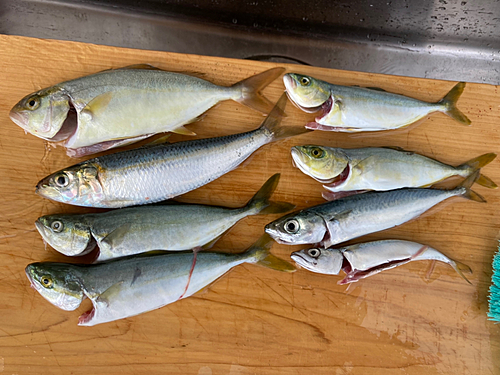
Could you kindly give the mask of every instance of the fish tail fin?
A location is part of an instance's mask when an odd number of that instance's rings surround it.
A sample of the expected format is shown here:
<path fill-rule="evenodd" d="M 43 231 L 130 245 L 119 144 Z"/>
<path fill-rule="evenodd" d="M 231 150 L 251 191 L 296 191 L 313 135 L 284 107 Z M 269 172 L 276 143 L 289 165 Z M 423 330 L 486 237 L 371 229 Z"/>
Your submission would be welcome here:
<path fill-rule="evenodd" d="M 449 263 L 458 274 L 468 283 L 472 285 L 472 284 L 463 273 L 465 271 L 471 274 L 472 274 L 472 269 L 467 265 L 458 261 L 450 260 L 450 263 Z"/>
<path fill-rule="evenodd" d="M 283 116 L 285 107 L 286 108 L 287 96 L 284 92 L 272 110 L 261 125 L 260 128 L 266 132 L 272 141 L 278 140 L 305 133 L 312 131 L 307 129 L 305 127 L 293 126 L 285 126 L 281 125 L 281 121 Z"/>
<path fill-rule="evenodd" d="M 461 184 L 456 187 L 460 191 L 460 195 L 467 199 L 483 203 L 487 201 L 479 194 L 471 190 L 471 186 L 477 181 L 480 176 L 479 170 L 477 170 L 466 178 Z"/>
<path fill-rule="evenodd" d="M 466 171 L 474 172 L 479 169 L 492 162 L 496 158 L 497 154 L 493 153 L 488 153 L 470 160 L 463 164 L 458 167 L 460 169 Z M 480 174 L 476 182 L 477 183 L 488 188 L 497 188 L 498 186 L 489 178 L 481 174 Z"/>
<path fill-rule="evenodd" d="M 459 82 L 450 90 L 446 96 L 437 103 L 443 107 L 441 111 L 449 116 L 464 125 L 471 125 L 471 120 L 456 107 L 457 102 L 461 95 L 465 87 L 466 83 L 464 82 Z"/>
<path fill-rule="evenodd" d="M 238 89 L 241 94 L 239 98 L 235 99 L 238 102 L 249 107 L 265 114 L 270 113 L 273 108 L 273 103 L 263 96 L 260 92 L 263 89 L 280 76 L 285 70 L 286 68 L 276 67 L 250 77 L 243 80 L 233 85 L 232 88 Z"/>
<path fill-rule="evenodd" d="M 267 234 L 265 234 L 247 250 L 246 254 L 249 263 L 254 263 L 271 269 L 280 271 L 285 272 L 294 272 L 296 269 L 292 264 L 277 257 L 273 255 L 269 251 L 272 245 L 273 241 L 271 237 Z"/>
<path fill-rule="evenodd" d="M 247 204 L 246 207 L 249 211 L 253 211 L 257 214 L 264 214 L 283 213 L 295 208 L 295 205 L 285 202 L 277 202 L 269 201 L 276 188 L 279 182 L 280 176 L 279 172 L 268 179 Z"/>

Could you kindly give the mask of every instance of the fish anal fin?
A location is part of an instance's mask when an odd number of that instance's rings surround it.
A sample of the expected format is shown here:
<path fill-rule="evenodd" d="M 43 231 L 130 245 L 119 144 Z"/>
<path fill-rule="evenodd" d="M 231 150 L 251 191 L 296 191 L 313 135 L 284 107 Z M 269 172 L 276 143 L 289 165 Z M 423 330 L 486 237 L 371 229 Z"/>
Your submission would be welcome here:
<path fill-rule="evenodd" d="M 225 233 L 223 233 L 212 240 L 206 244 L 200 247 L 202 248 L 199 249 L 204 250 L 208 250 L 212 248 L 215 244 L 224 234 Z"/>
<path fill-rule="evenodd" d="M 177 134 L 179 134 L 192 136 L 196 135 L 196 133 L 190 130 L 183 126 L 181 126 L 173 130 L 170 131 Z"/>

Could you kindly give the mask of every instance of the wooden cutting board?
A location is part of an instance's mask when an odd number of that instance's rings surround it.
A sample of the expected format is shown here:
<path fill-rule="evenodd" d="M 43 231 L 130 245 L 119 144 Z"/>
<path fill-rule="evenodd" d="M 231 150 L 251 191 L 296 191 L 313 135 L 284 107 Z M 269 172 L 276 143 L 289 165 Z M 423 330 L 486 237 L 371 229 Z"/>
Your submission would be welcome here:
<path fill-rule="evenodd" d="M 341 276 L 324 276 L 300 270 L 293 274 L 284 274 L 252 265 L 241 265 L 201 293 L 153 312 L 94 327 L 77 327 L 78 316 L 90 308 L 89 300 L 73 313 L 59 310 L 30 288 L 23 268 L 35 261 L 73 261 L 45 246 L 33 223 L 41 214 L 91 211 L 42 199 L 34 193 L 35 184 L 47 174 L 75 163 L 61 148 L 47 150 L 43 141 L 22 131 L 8 117 L 9 110 L 23 96 L 44 87 L 106 69 L 146 62 L 166 70 L 204 73 L 204 78 L 226 86 L 278 64 L 149 51 L 8 36 L 0 36 L 0 179 L 1 198 L 0 231 L 1 308 L 0 371 L 9 374 L 131 374 L 145 373 L 215 375 L 280 374 L 487 374 L 499 371 L 499 327 L 486 320 L 487 290 L 490 284 L 492 257 L 496 249 L 500 225 L 499 192 L 475 185 L 474 189 L 488 200 L 487 205 L 459 199 L 440 205 L 439 210 L 397 228 L 370 235 L 357 241 L 392 238 L 412 240 L 430 245 L 473 268 L 470 287 L 449 267 L 439 263 L 431 277 L 427 279 L 428 262 L 416 262 L 366 279 L 347 288 L 336 284 Z M 202 188 L 181 197 L 181 201 L 241 207 L 273 173 L 282 173 L 275 199 L 291 202 L 302 208 L 322 203 L 322 186 L 292 166 L 290 152 L 291 145 L 316 144 L 340 147 L 397 146 L 457 165 L 486 152 L 500 152 L 500 97 L 496 86 L 468 83 L 458 106 L 472 121 L 472 127 L 462 126 L 439 112 L 410 130 L 357 135 L 328 132 L 315 132 L 263 147 L 245 165 Z M 450 82 L 341 71 L 283 64 L 289 71 L 302 72 L 337 84 L 372 86 L 430 101 L 440 100 L 455 83 Z M 188 126 L 202 138 L 254 130 L 264 118 L 258 113 L 234 102 L 225 102 L 207 112 L 202 120 Z M 250 217 L 240 222 L 215 245 L 217 250 L 243 251 L 261 235 L 264 225 L 279 216 Z M 288 104 L 285 124 L 301 126 L 313 117 Z M 264 91 L 275 102 L 285 88 L 278 79 Z M 302 246 L 273 245 L 273 252 L 284 259 Z M 500 184 L 499 159 L 484 168 L 485 174 Z M 172 141 L 189 138 L 174 134 Z"/>

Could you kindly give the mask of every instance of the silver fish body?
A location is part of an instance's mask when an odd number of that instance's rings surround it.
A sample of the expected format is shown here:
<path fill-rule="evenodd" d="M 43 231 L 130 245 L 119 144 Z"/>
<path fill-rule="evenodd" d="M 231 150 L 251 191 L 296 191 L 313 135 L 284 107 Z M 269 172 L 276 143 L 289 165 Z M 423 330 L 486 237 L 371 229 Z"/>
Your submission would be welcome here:
<path fill-rule="evenodd" d="M 407 126 L 432 113 L 438 111 L 443 112 L 461 123 L 469 125 L 471 121 L 456 108 L 456 102 L 460 96 L 465 86 L 464 82 L 459 83 L 440 101 L 436 103 L 431 103 L 378 89 L 336 85 L 311 77 L 293 73 L 287 73 L 283 78 L 287 93 L 294 103 L 306 111 L 313 111 L 321 108 L 323 112 L 314 122 L 305 126 L 312 129 L 348 132 L 377 131 L 395 129 Z"/>
<path fill-rule="evenodd" d="M 136 141 L 158 133 L 170 131 L 195 134 L 181 127 L 192 121 L 219 102 L 226 100 L 236 100 L 268 114 L 272 107 L 269 101 L 257 93 L 284 72 L 282 68 L 274 68 L 229 87 L 219 86 L 203 79 L 188 75 L 163 71 L 158 68 L 142 66 L 109 70 L 65 82 L 29 95 L 21 100 L 11 111 L 11 118 L 15 123 L 34 135 L 50 141 L 62 141 L 69 151 L 70 156 L 83 156 Z M 66 121 L 70 108 L 74 109 L 75 118 Z"/>
<path fill-rule="evenodd" d="M 442 201 L 455 196 L 462 196 L 472 200 L 484 202 L 483 198 L 471 191 L 469 187 L 477 177 L 477 172 L 472 176 L 468 178 L 463 185 L 451 190 L 443 190 L 424 188 L 407 188 L 382 192 L 369 192 L 350 196 L 289 214 L 267 225 L 265 231 L 278 242 L 286 244 L 312 244 L 319 243 L 325 247 L 344 242 L 367 234 L 376 232 L 400 225 L 419 216 Z"/>
<path fill-rule="evenodd" d="M 269 201 L 279 181 L 279 173 L 270 178 L 244 207 L 234 208 L 192 204 L 169 204 L 135 207 L 95 214 L 73 215 L 49 215 L 40 217 L 35 225 L 45 241 L 58 251 L 66 255 L 73 256 L 84 255 L 98 246 L 99 252 L 96 262 L 160 249 L 171 251 L 189 250 L 210 244 L 243 218 L 251 215 L 287 212 L 295 206 L 288 203 Z"/>
<path fill-rule="evenodd" d="M 246 252 L 239 254 L 204 252 L 196 254 L 192 252 L 157 253 L 128 257 L 91 265 L 73 265 L 62 263 L 36 263 L 26 266 L 26 273 L 31 283 L 44 298 L 58 307 L 73 311 L 86 296 L 92 301 L 93 309 L 79 318 L 79 325 L 91 326 L 133 316 L 156 309 L 191 295 L 210 284 L 236 266 L 243 263 L 258 263 L 273 269 L 290 272 L 295 268 L 288 263 L 275 257 L 268 252 L 268 246 L 255 245 Z"/>
<path fill-rule="evenodd" d="M 427 260 L 439 261 L 448 264 L 465 280 L 470 283 L 463 273 L 461 269 L 471 272 L 470 268 L 464 264 L 451 259 L 434 248 L 414 242 L 401 240 L 382 240 L 356 244 L 339 248 L 320 248 L 306 249 L 292 253 L 291 258 L 299 265 L 313 272 L 324 274 L 338 275 L 341 269 L 346 273 L 345 278 L 337 283 L 342 285 L 355 282 L 383 271 L 394 268 L 412 261 Z"/>
<path fill-rule="evenodd" d="M 302 133 L 306 130 L 298 127 L 283 127 L 279 125 L 286 101 L 284 94 L 273 110 L 260 127 L 254 131 L 221 137 L 163 144 L 120 152 L 92 159 L 52 174 L 39 182 L 35 192 L 46 198 L 74 205 L 107 208 L 115 208 L 152 203 L 172 198 L 203 186 L 234 169 L 258 149 L 264 145 L 278 139 Z"/>
<path fill-rule="evenodd" d="M 456 167 L 442 163 L 436 160 L 413 152 L 409 152 L 401 149 L 372 147 L 349 149 L 310 145 L 312 146 L 292 146 L 292 156 L 294 163 L 302 172 L 323 183 L 325 188 L 333 192 L 357 191 L 372 190 L 383 191 L 409 187 L 426 187 L 453 176 L 460 176 L 465 178 L 495 159 L 496 154 L 492 153 L 482 155 Z M 496 184 L 481 174 L 476 182 L 484 186 L 495 188 Z"/>

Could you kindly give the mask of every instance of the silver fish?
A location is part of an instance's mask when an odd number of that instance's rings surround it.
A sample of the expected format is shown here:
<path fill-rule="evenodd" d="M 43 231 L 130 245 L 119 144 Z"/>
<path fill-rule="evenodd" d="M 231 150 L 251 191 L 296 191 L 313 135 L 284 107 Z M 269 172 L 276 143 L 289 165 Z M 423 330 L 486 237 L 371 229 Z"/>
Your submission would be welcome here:
<path fill-rule="evenodd" d="M 219 86 L 200 78 L 178 73 L 167 72 L 151 66 L 143 64 L 119 69 L 108 70 L 73 80 L 64 82 L 28 95 L 17 103 L 10 112 L 10 118 L 19 126 L 33 135 L 52 142 L 62 142 L 69 156 L 79 157 L 135 142 L 158 133 L 171 131 L 183 134 L 195 134 L 182 126 L 194 121 L 203 113 L 221 101 L 234 100 L 264 113 L 269 113 L 273 105 L 258 92 L 284 73 L 284 68 L 273 68 L 237 83 L 230 87 Z"/>
<path fill-rule="evenodd" d="M 245 252 L 240 254 L 203 252 L 197 254 L 192 252 L 148 253 L 91 265 L 80 265 L 46 262 L 29 264 L 25 271 L 32 285 L 47 301 L 64 310 L 75 310 L 87 296 L 92 302 L 93 309 L 79 318 L 79 325 L 91 326 L 130 317 L 156 309 L 192 295 L 210 284 L 236 266 L 245 263 L 255 263 L 271 269 L 288 272 L 292 272 L 296 269 L 289 263 L 272 255 L 269 251 L 272 242 L 268 236 L 264 236 Z"/>
<path fill-rule="evenodd" d="M 305 126 L 310 129 L 345 132 L 378 131 L 395 129 L 407 126 L 436 111 L 442 112 L 464 125 L 470 125 L 470 120 L 455 106 L 465 87 L 465 83 L 461 82 L 454 86 L 443 99 L 435 103 L 431 103 L 392 93 L 376 88 L 367 88 L 335 85 L 312 77 L 288 72 L 283 78 L 288 96 L 298 107 L 307 112 L 314 112 L 322 109 L 322 114 L 313 121 Z"/>
<path fill-rule="evenodd" d="M 413 261 L 428 260 L 443 262 L 450 265 L 465 281 L 470 282 L 463 273 L 462 269 L 472 273 L 469 266 L 449 258 L 434 248 L 414 242 L 399 240 L 382 240 L 357 244 L 339 248 L 316 248 L 300 250 L 291 254 L 291 258 L 299 265 L 310 271 L 322 274 L 338 275 L 341 269 L 346 273 L 345 278 L 339 281 L 339 285 L 352 283 L 381 272 Z"/>
<path fill-rule="evenodd" d="M 391 190 L 406 187 L 426 187 L 455 175 L 466 177 L 488 164 L 496 158 L 495 152 L 482 155 L 456 167 L 448 165 L 416 153 L 397 148 L 373 147 L 348 149 L 311 145 L 292 147 L 291 152 L 294 163 L 302 172 L 324 184 L 324 187 L 335 194 L 326 193 L 324 198 L 335 198 L 343 192 L 374 190 L 380 191 Z M 489 188 L 497 188 L 496 184 L 486 176 L 480 175 L 476 183 Z"/>
<path fill-rule="evenodd" d="M 293 209 L 294 205 L 283 202 L 273 202 L 269 200 L 279 182 L 280 174 L 276 174 L 270 178 L 246 205 L 240 208 L 231 208 L 192 204 L 171 204 L 125 208 L 104 213 L 75 215 L 47 215 L 39 218 L 34 225 L 47 243 L 61 253 L 70 256 L 79 256 L 87 254 L 99 245 L 99 253 L 97 262 L 159 249 L 174 251 L 188 250 L 204 246 L 209 248 L 225 232 L 240 220 L 248 216 L 275 213 L 282 213 Z"/>
<path fill-rule="evenodd" d="M 301 127 L 288 127 L 279 125 L 287 97 L 283 95 L 269 115 L 259 128 L 249 132 L 215 138 L 187 141 L 170 144 L 163 144 L 115 153 L 92 159 L 57 172 L 45 178 L 38 183 L 36 192 L 43 197 L 65 203 L 81 206 L 115 208 L 152 203 L 172 198 L 205 185 L 237 167 L 255 151 L 264 145 L 276 140 L 303 133 L 308 130 Z"/>
<path fill-rule="evenodd" d="M 451 197 L 458 196 L 480 202 L 485 202 L 484 198 L 472 191 L 470 187 L 478 176 L 479 172 L 476 172 L 455 189 L 449 190 L 442 190 L 426 188 L 406 188 L 382 192 L 368 192 L 349 196 L 289 214 L 267 225 L 265 231 L 279 243 L 288 244 L 319 244 L 323 247 L 327 247 L 365 235 L 400 225 L 419 216 L 437 204 Z"/>

